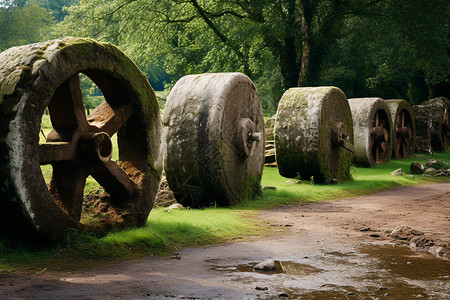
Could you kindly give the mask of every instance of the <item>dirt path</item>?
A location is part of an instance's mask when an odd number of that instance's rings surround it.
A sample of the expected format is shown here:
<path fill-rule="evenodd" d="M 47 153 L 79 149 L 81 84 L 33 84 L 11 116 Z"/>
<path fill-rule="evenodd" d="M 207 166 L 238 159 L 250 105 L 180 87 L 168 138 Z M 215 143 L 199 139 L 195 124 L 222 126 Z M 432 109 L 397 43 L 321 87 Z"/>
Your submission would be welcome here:
<path fill-rule="evenodd" d="M 165 257 L 150 257 L 138 262 L 128 262 L 87 271 L 14 277 L 0 277 L 0 299 L 217 299 L 403 299 L 450 299 L 450 261 L 429 253 L 413 251 L 388 237 L 387 233 L 399 226 L 407 226 L 424 234 L 428 246 L 436 244 L 429 249 L 443 253 L 446 244 L 450 244 L 450 183 L 432 185 L 401 188 L 372 195 L 318 203 L 288 206 L 262 212 L 261 217 L 281 232 L 277 235 L 244 242 L 238 242 L 202 248 L 183 249 L 181 260 Z M 254 272 L 251 268 L 257 263 L 270 259 L 276 261 L 277 272 L 266 273 Z"/>

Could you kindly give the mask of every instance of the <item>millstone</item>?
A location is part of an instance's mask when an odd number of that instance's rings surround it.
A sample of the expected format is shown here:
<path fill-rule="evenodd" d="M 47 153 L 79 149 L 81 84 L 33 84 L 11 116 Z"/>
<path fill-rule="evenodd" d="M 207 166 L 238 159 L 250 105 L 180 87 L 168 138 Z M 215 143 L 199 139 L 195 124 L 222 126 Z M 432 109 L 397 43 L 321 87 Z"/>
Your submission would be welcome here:
<path fill-rule="evenodd" d="M 353 153 L 353 128 L 350 108 L 345 94 L 339 89 L 335 87 L 308 87 L 306 88 L 292 88 L 286 91 L 279 102 L 275 123 L 275 136 L 276 158 L 280 174 L 285 177 L 293 178 L 299 176 L 305 180 L 310 180 L 312 176 L 316 182 L 331 182 L 334 178 L 342 182 L 350 177 L 350 170 Z"/>
<path fill-rule="evenodd" d="M 216 205 L 223 206 L 236 204 L 241 201 L 252 199 L 260 192 L 260 183 L 264 160 L 264 122 L 262 108 L 254 85 L 248 77 L 239 73 L 218 73 L 209 74 L 188 75 L 180 79 L 175 85 L 168 96 L 164 112 L 163 121 L 165 168 L 167 180 L 177 200 L 185 206 L 194 207 Z"/>
<path fill-rule="evenodd" d="M 380 98 L 355 98 L 349 100 L 353 121 L 353 127 L 355 134 L 355 151 L 354 160 L 355 164 L 362 166 L 367 166 L 371 167 L 374 163 L 379 164 L 383 164 L 389 161 L 392 151 L 392 124 L 390 111 L 385 101 Z"/>
<path fill-rule="evenodd" d="M 385 101 L 388 106 L 393 124 L 393 149 L 392 154 L 397 159 L 402 159 L 410 156 L 413 154 L 415 147 L 415 126 L 412 109 L 410 105 L 406 100 L 398 99 L 393 99 Z"/>
<path fill-rule="evenodd" d="M 447 98 L 443 97 L 437 97 L 439 98 L 434 98 L 423 103 L 420 105 L 426 106 L 430 110 L 431 124 L 431 144 L 434 151 L 438 151 L 450 150 L 450 102 Z"/>
<path fill-rule="evenodd" d="M 0 230 L 5 233 L 15 234 L 52 242 L 57 242 L 67 228 L 86 229 L 103 233 L 112 228 L 123 228 L 133 226 L 143 226 L 146 222 L 157 192 L 162 171 L 162 161 L 159 156 L 160 146 L 161 122 L 158 103 L 154 92 L 143 73 L 120 50 L 108 43 L 98 43 L 90 39 L 68 37 L 9 49 L 0 54 L 0 145 L 1 155 L 0 178 Z M 109 211 L 98 223 L 83 223 L 82 210 L 86 179 L 90 174 L 105 190 L 99 200 Z M 106 100 L 86 118 L 78 73 L 83 73 L 92 79 L 101 90 Z M 39 143 L 42 116 L 48 108 L 53 129 L 43 143 Z M 119 161 L 111 161 L 112 147 L 110 137 L 117 133 Z M 46 164 L 52 164 L 52 179 L 47 187 L 40 166 Z"/>
<path fill-rule="evenodd" d="M 433 154 L 433 148 L 431 142 L 431 132 L 432 124 L 431 111 L 428 106 L 424 105 L 415 105 L 413 109 L 414 109 L 414 119 L 416 131 L 416 135 L 415 150 L 416 152 L 421 153 Z"/>

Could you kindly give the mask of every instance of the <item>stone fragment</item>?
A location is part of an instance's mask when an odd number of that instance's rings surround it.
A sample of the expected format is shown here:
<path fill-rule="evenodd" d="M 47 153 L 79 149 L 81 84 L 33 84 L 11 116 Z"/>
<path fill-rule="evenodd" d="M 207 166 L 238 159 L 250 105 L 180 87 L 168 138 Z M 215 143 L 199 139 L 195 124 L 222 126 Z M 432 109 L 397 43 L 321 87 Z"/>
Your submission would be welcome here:
<path fill-rule="evenodd" d="M 410 172 L 414 174 L 423 174 L 425 170 L 425 166 L 422 163 L 415 161 L 413 163 L 412 161 L 410 168 Z"/>
<path fill-rule="evenodd" d="M 424 174 L 434 174 L 436 171 L 436 169 L 431 167 L 429 167 L 425 169 Z"/>
<path fill-rule="evenodd" d="M 253 269 L 259 271 L 275 271 L 276 269 L 276 264 L 274 260 L 267 260 L 257 264 Z"/>
<path fill-rule="evenodd" d="M 398 176 L 402 176 L 403 174 L 403 170 L 404 169 L 401 168 L 397 169 L 392 172 L 391 171 L 391 175 Z"/>

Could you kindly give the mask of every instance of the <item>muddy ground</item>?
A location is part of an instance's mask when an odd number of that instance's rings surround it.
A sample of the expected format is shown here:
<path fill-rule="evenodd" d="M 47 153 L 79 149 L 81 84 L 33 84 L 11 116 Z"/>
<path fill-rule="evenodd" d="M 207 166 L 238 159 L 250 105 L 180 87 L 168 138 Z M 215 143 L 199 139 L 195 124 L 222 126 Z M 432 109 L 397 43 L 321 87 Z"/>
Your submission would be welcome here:
<path fill-rule="evenodd" d="M 444 257 L 450 241 L 450 183 L 405 187 L 372 195 L 318 203 L 293 205 L 261 212 L 260 216 L 280 233 L 241 242 L 238 236 L 230 243 L 206 247 L 183 249 L 181 261 L 171 257 L 149 257 L 139 262 L 124 262 L 116 265 L 90 269 L 86 271 L 22 276 L 0 276 L 0 299 L 287 299 L 450 299 L 450 261 Z M 276 261 L 277 271 L 264 273 L 252 271 L 255 264 L 270 259 Z M 406 226 L 398 237 L 410 240 L 398 240 L 387 235 L 399 226 Z M 432 252 L 412 251 L 407 245 L 415 241 L 415 245 Z"/>

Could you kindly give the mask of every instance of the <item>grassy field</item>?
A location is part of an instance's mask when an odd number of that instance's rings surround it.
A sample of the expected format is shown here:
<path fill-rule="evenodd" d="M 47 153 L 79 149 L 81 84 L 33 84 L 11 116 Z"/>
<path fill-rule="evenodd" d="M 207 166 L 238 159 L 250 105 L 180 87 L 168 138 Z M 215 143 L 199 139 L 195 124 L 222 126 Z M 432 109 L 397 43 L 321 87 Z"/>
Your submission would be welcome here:
<path fill-rule="evenodd" d="M 431 156 L 425 155 L 416 155 L 408 159 L 400 161 L 394 159 L 385 165 L 371 168 L 352 168 L 352 180 L 335 185 L 319 185 L 312 182 L 288 183 L 286 178 L 281 177 L 276 168 L 265 167 L 261 185 L 277 187 L 275 190 L 266 190 L 255 200 L 242 203 L 232 208 L 220 208 L 188 209 L 167 211 L 163 208 L 153 209 L 149 216 L 147 223 L 143 228 L 114 232 L 100 238 L 88 233 L 80 233 L 69 229 L 58 245 L 48 248 L 29 248 L 19 241 L 13 241 L 0 237 L 0 273 L 38 273 L 71 270 L 114 261 L 139 259 L 146 255 L 169 255 L 181 248 L 190 246 L 194 247 L 223 242 L 248 239 L 253 236 L 269 235 L 273 233 L 272 228 L 255 217 L 259 211 L 286 204 L 330 200 L 371 193 L 401 186 L 423 184 L 437 182 L 450 182 L 448 178 L 432 178 L 421 176 L 395 176 L 390 174 L 394 170 L 400 168 L 407 172 L 412 161 L 416 160 L 424 162 Z M 432 158 L 450 162 L 450 152 L 433 154 Z M 94 179 L 90 179 L 86 190 L 99 188 Z M 51 167 L 43 166 L 43 173 L 47 178 L 51 174 Z M 43 121 L 44 134 L 52 128 L 48 124 Z"/>

